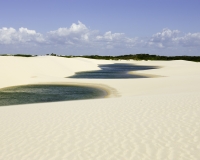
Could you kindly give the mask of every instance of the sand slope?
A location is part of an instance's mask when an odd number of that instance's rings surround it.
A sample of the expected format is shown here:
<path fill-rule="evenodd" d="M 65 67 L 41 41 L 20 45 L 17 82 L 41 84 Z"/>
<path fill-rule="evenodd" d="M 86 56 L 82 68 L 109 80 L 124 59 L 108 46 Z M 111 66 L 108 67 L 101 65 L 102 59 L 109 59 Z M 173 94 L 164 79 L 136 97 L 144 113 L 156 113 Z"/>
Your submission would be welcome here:
<path fill-rule="evenodd" d="M 172 61 L 168 62 L 156 61 L 116 61 L 119 63 L 131 63 L 141 65 L 148 65 L 161 66 L 163 68 L 145 71 L 137 71 L 138 74 L 160 75 L 156 78 L 109 80 L 100 80 L 74 79 L 62 78 L 81 70 L 92 70 L 99 69 L 97 64 L 114 63 L 114 61 L 102 61 L 79 58 L 68 59 L 55 57 L 37 57 L 33 58 L 13 57 L 0 57 L 0 65 L 1 69 L 0 74 L 0 87 L 4 87 L 18 84 L 41 83 L 47 82 L 62 83 L 86 83 L 107 86 L 113 89 L 113 92 L 117 92 L 118 97 L 102 99 L 61 102 L 0 107 L 0 124 L 1 128 L 0 137 L 0 159 L 9 160 L 45 160 L 49 159 L 86 160 L 189 160 L 200 160 L 200 105 L 200 63 L 181 61 Z"/>

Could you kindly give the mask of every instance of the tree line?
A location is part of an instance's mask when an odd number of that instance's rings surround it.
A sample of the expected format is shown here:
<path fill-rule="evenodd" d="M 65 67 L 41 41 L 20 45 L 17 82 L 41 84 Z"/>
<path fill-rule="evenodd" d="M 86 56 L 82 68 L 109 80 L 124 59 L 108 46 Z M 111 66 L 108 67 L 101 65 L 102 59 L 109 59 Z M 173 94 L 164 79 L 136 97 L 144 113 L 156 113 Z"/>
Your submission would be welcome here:
<path fill-rule="evenodd" d="M 125 55 L 113 56 L 109 56 L 91 55 L 76 56 L 70 55 L 57 55 L 53 53 L 51 54 L 46 54 L 46 56 L 55 56 L 67 58 L 80 57 L 95 59 L 112 60 L 161 60 L 165 61 L 178 60 L 185 60 L 189 61 L 200 62 L 200 56 L 185 56 L 187 55 L 179 56 L 162 56 L 158 55 L 142 54 L 133 54 Z M 3 56 L 12 56 L 29 57 L 34 57 L 38 55 L 33 55 L 19 54 L 11 55 L 5 54 L 0 55 Z"/>

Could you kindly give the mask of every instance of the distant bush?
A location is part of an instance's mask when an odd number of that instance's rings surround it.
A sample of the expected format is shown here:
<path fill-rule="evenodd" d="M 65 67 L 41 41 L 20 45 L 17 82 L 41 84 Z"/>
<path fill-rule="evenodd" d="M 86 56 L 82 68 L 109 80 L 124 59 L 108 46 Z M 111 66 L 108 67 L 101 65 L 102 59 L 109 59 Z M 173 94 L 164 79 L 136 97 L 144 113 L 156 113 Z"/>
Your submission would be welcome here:
<path fill-rule="evenodd" d="M 189 61 L 200 62 L 200 56 L 185 56 L 187 55 L 181 56 L 167 56 L 151 55 L 143 53 L 139 54 L 131 55 L 133 54 L 125 55 L 113 56 L 109 56 L 91 55 L 78 56 L 68 55 L 57 55 L 53 53 L 49 54 L 45 54 L 48 55 L 53 56 L 57 56 L 66 58 L 81 57 L 95 59 L 113 60 L 161 60 L 165 61 L 178 60 L 185 60 Z M 29 57 L 34 57 L 38 55 L 34 55 L 18 54 L 14 55 L 6 54 L 2 54 L 1 56 L 12 56 Z"/>
<path fill-rule="evenodd" d="M 60 56 L 60 57 L 69 58 L 78 57 L 80 56 L 75 56 L 69 55 L 70 56 L 65 55 L 67 56 L 61 55 Z"/>
<path fill-rule="evenodd" d="M 32 55 L 20 54 L 16 54 L 13 56 L 26 57 L 35 57 Z"/>
<path fill-rule="evenodd" d="M 135 60 L 162 60 L 166 61 L 175 60 L 184 60 L 191 61 L 200 62 L 200 56 L 161 56 L 157 55 L 141 54 L 130 55 L 132 54 L 128 55 L 112 56 L 105 56 L 93 55 L 83 56 L 81 57 L 96 59 L 113 60 L 132 60 L 130 59 Z"/>
<path fill-rule="evenodd" d="M 58 56 L 56 54 L 52 53 L 51 52 L 51 56 Z"/>
<path fill-rule="evenodd" d="M 0 54 L 0 56 L 11 56 L 13 55 L 7 54 Z"/>

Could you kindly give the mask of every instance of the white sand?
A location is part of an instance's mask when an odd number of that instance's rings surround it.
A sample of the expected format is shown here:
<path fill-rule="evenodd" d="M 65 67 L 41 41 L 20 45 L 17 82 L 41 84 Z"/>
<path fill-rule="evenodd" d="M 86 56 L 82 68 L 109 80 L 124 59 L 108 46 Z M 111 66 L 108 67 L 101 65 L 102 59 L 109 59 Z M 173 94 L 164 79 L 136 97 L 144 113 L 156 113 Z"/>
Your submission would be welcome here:
<path fill-rule="evenodd" d="M 66 83 L 89 84 L 106 87 L 112 92 L 112 98 L 73 101 L 22 105 L 0 107 L 0 160 L 76 160 L 200 160 L 200 63 L 181 61 L 113 61 L 95 60 L 80 58 L 38 57 L 31 58 L 17 57 L 0 57 L 0 88 L 17 85 L 40 83 Z M 75 79 L 63 78 L 74 74 L 76 71 L 93 70 L 100 69 L 97 64 L 106 64 L 109 63 L 131 63 L 139 65 L 144 65 L 163 66 L 159 69 L 134 72 L 138 74 L 157 75 L 153 78 L 135 79 L 108 79 L 104 80 L 84 79 Z"/>

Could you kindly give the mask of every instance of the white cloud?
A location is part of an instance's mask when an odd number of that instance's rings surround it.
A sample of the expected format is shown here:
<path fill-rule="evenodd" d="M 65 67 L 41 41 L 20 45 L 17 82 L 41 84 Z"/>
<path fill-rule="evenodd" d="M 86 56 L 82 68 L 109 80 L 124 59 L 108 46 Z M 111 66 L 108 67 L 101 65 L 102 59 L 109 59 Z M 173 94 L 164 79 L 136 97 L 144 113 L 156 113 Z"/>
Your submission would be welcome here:
<path fill-rule="evenodd" d="M 109 51 L 115 50 L 116 51 L 130 51 L 129 53 L 134 50 L 138 52 L 144 52 L 155 51 L 160 48 L 171 49 L 175 48 L 175 50 L 187 47 L 190 48 L 192 47 L 196 49 L 200 47 L 200 33 L 190 33 L 184 34 L 177 30 L 171 30 L 165 27 L 162 31 L 152 35 L 151 37 L 140 38 L 136 37 L 132 38 L 128 37 L 123 33 L 113 33 L 109 31 L 102 33 L 100 31 L 94 30 L 89 29 L 86 25 L 78 21 L 78 24 L 74 23 L 68 28 L 59 28 L 56 30 L 47 32 L 46 34 L 39 33 L 34 30 L 30 30 L 22 27 L 17 30 L 13 28 L 4 28 L 0 29 L 0 45 L 7 46 L 11 45 L 19 47 L 23 46 L 27 46 L 26 44 L 30 44 L 28 46 L 37 44 L 38 47 L 42 48 L 46 48 L 50 47 L 56 50 L 62 49 L 65 50 L 69 48 L 73 49 L 73 48 L 77 49 L 78 47 L 80 51 L 84 51 L 81 49 L 89 49 L 91 52 L 103 49 L 109 49 Z"/>
<path fill-rule="evenodd" d="M 97 35 L 95 40 L 98 42 L 99 42 L 105 45 L 106 43 L 106 48 L 109 49 L 113 49 L 114 47 L 125 48 L 132 48 L 136 46 L 140 46 L 140 42 L 141 43 L 137 37 L 133 38 L 126 37 L 124 33 L 113 33 L 110 31 L 106 32 L 105 34 L 101 35 Z"/>
<path fill-rule="evenodd" d="M 18 32 L 16 29 L 12 28 L 7 28 L 3 27 L 5 28 L 0 29 L 0 44 L 11 44 L 22 43 L 35 42 L 40 43 L 45 41 L 42 35 L 43 34 L 38 33 L 34 30 L 29 30 L 26 28 L 19 28 Z"/>
<path fill-rule="evenodd" d="M 180 37 L 177 39 L 178 40 L 180 45 L 186 47 L 200 47 L 200 33 L 189 33 L 185 35 L 186 36 Z"/>
<path fill-rule="evenodd" d="M 126 38 L 124 35 L 124 33 L 113 33 L 110 31 L 107 32 L 103 34 L 100 34 L 100 32 L 96 30 L 91 30 L 84 25 L 84 24 L 79 21 L 78 20 L 78 24 L 73 23 L 70 28 L 60 28 L 57 30 L 48 32 L 47 35 L 47 39 L 48 43 L 52 44 L 61 45 L 71 46 L 98 47 L 110 49 L 119 45 L 121 45 L 127 43 L 131 43 L 131 41 L 130 40 L 126 40 Z"/>
<path fill-rule="evenodd" d="M 160 48 L 167 47 L 169 47 L 176 44 L 177 43 L 177 39 L 180 32 L 181 31 L 176 30 L 172 30 L 165 28 L 161 31 L 163 32 L 159 32 L 153 35 L 148 42 L 148 45 L 152 46 L 153 45 L 154 45 Z"/>
<path fill-rule="evenodd" d="M 113 44 L 121 40 L 122 40 L 123 33 L 111 33 L 111 31 L 107 32 L 103 35 L 98 32 L 100 31 L 95 30 L 91 30 L 84 25 L 84 24 L 79 21 L 78 20 L 78 24 L 73 23 L 69 28 L 60 28 L 56 30 L 47 32 L 47 34 L 43 35 L 39 33 L 38 33 L 34 30 L 30 30 L 26 28 L 19 28 L 18 32 L 16 29 L 12 28 L 4 28 L 0 29 L 0 44 L 21 44 L 30 42 L 33 43 L 37 42 L 38 43 L 42 43 L 42 45 L 47 44 L 57 46 L 66 46 L 64 47 L 73 46 L 87 46 L 91 47 L 102 46 L 113 46 Z"/>
<path fill-rule="evenodd" d="M 124 33 L 113 33 L 110 31 L 106 32 L 105 34 L 101 35 L 97 35 L 94 40 L 96 42 L 100 44 L 106 48 L 107 49 L 113 49 L 114 47 L 121 46 L 121 42 L 125 41 L 125 38 Z"/>
<path fill-rule="evenodd" d="M 82 42 L 86 42 L 90 40 L 90 36 L 92 35 L 92 31 L 89 30 L 84 24 L 79 21 L 78 20 L 78 24 L 73 23 L 70 28 L 60 28 L 57 30 L 48 32 L 47 35 L 47 41 L 49 41 L 49 43 L 64 44 L 71 45 L 80 44 Z"/>
<path fill-rule="evenodd" d="M 121 40 L 124 36 L 124 33 L 111 33 L 111 31 L 106 32 L 104 35 L 100 35 L 96 36 L 96 40 L 111 41 L 117 40 Z"/>
<path fill-rule="evenodd" d="M 152 46 L 156 46 L 160 48 L 177 47 L 200 47 L 200 33 L 189 33 L 184 35 L 178 30 L 171 30 L 166 28 L 161 31 L 163 32 L 159 32 L 153 35 L 146 43 L 147 45 Z"/>
<path fill-rule="evenodd" d="M 59 29 L 54 31 L 50 31 L 49 34 L 53 36 L 61 36 L 65 37 L 70 35 L 72 34 L 76 35 L 84 33 L 87 33 L 89 30 L 84 24 L 79 21 L 78 20 L 78 24 L 73 23 L 69 29 L 67 28 L 59 28 Z"/>
<path fill-rule="evenodd" d="M 12 35 L 15 35 L 16 31 L 14 28 L 7 28 L 3 27 L 5 28 L 0 29 L 0 43 L 3 44 L 8 44 L 12 42 L 13 40 L 14 42 L 15 37 Z"/>

